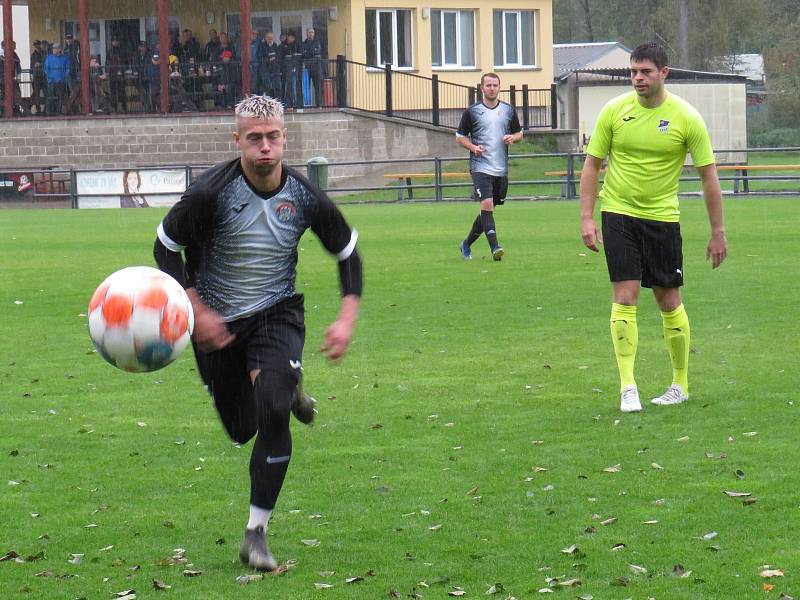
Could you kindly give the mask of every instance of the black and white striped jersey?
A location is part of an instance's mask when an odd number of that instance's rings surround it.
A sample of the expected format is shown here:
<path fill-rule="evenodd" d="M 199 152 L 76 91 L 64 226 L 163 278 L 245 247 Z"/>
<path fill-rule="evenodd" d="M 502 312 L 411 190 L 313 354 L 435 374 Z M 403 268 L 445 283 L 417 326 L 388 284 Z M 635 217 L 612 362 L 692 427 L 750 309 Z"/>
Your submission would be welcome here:
<path fill-rule="evenodd" d="M 172 252 L 185 252 L 187 286 L 194 286 L 203 301 L 228 321 L 251 315 L 294 295 L 299 241 L 306 229 L 312 229 L 327 250 L 341 261 L 347 259 L 354 250 L 358 232 L 351 229 L 334 203 L 297 171 L 283 165 L 281 185 L 269 195 L 258 192 L 246 178 L 238 158 L 208 169 L 189 187 L 181 199 L 167 214 L 157 229 L 158 239 Z"/>
<path fill-rule="evenodd" d="M 508 172 L 508 147 L 503 141 L 503 135 L 521 132 L 521 128 L 515 108 L 508 103 L 500 101 L 494 108 L 490 108 L 482 102 L 471 105 L 463 114 L 456 135 L 470 138 L 474 145 L 483 145 L 484 149 L 482 157 L 471 154 L 470 159 L 470 171 L 483 173 L 495 176 L 506 176 Z"/>

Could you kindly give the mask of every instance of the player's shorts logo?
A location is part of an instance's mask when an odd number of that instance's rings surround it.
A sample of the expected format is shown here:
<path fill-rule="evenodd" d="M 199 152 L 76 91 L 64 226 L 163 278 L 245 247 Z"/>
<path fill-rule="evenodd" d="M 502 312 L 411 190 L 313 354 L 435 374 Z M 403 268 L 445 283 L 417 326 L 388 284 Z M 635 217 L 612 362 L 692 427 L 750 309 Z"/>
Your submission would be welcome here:
<path fill-rule="evenodd" d="M 285 223 L 293 220 L 296 214 L 296 209 L 294 205 L 290 203 L 282 203 L 276 208 L 275 212 L 277 217 L 280 221 Z"/>

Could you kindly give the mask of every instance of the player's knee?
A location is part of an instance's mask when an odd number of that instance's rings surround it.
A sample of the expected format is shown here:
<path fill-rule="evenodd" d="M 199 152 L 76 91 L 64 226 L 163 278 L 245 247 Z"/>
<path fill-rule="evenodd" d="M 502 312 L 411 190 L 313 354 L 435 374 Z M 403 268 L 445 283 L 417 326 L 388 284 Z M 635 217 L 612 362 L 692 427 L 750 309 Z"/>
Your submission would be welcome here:
<path fill-rule="evenodd" d="M 254 389 L 259 415 L 259 420 L 262 427 L 272 429 L 288 426 L 293 396 L 298 382 L 295 373 L 288 369 L 284 370 L 271 369 L 262 370 L 256 378 L 254 384 Z"/>

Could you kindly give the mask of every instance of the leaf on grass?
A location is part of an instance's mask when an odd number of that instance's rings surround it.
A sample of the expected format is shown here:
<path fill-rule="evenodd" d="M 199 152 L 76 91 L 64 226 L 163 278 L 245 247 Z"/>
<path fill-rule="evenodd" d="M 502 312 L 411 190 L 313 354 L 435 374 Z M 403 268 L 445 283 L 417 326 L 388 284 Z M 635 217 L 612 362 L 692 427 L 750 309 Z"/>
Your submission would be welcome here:
<path fill-rule="evenodd" d="M 152 583 L 153 587 L 155 590 L 162 591 L 166 590 L 171 589 L 172 586 L 165 583 L 159 580 L 153 578 Z"/>
<path fill-rule="evenodd" d="M 473 486 L 475 487 L 470 488 L 466 493 L 467 496 L 474 496 L 478 491 L 478 486 Z"/>
<path fill-rule="evenodd" d="M 436 531 L 440 530 L 443 526 L 443 524 L 438 524 L 434 525 L 427 528 L 431 531 Z"/>
<path fill-rule="evenodd" d="M 459 597 L 465 596 L 466 594 L 465 590 L 462 588 L 458 587 L 454 587 L 453 590 L 452 590 L 448 592 L 448 596 Z"/>
<path fill-rule="evenodd" d="M 626 544 L 624 543 L 616 543 L 611 547 L 611 551 L 618 551 L 622 550 L 626 548 Z"/>
<path fill-rule="evenodd" d="M 663 470 L 664 468 L 659 464 L 655 462 L 652 462 L 651 465 L 652 468 L 658 470 Z"/>
<path fill-rule="evenodd" d="M 673 569 L 671 576 L 679 578 L 687 578 L 691 575 L 692 571 L 691 570 L 687 571 L 685 570 L 684 566 L 680 564 L 676 564 Z"/>
<path fill-rule="evenodd" d="M 683 436 L 681 437 L 676 439 L 676 441 L 681 442 L 685 442 L 689 440 L 690 439 L 689 436 Z"/>
<path fill-rule="evenodd" d="M 387 594 L 388 599 L 389 598 L 401 598 L 401 594 L 396 590 L 391 588 Z"/>
<path fill-rule="evenodd" d="M 778 569 L 764 568 L 760 571 L 759 575 L 764 578 L 780 577 L 784 577 L 784 569 Z"/>
<path fill-rule="evenodd" d="M 749 432 L 744 432 L 742 435 L 750 437 L 756 436 L 759 433 L 756 431 L 751 431 Z"/>
<path fill-rule="evenodd" d="M 316 589 L 320 590 L 323 589 L 330 589 L 334 587 L 334 585 L 326 583 L 315 583 L 314 585 Z"/>
<path fill-rule="evenodd" d="M 331 577 L 335 574 L 335 571 L 321 571 L 317 572 L 318 576 L 326 578 Z"/>
<path fill-rule="evenodd" d="M 20 556 L 19 555 L 18 553 L 12 550 L 8 552 L 2 556 L 0 556 L 0 562 L 16 559 Z"/>
<path fill-rule="evenodd" d="M 715 538 L 718 536 L 718 532 L 714 531 L 712 531 L 703 535 L 703 540 L 710 540 Z"/>
<path fill-rule="evenodd" d="M 578 587 L 582 584 L 580 580 L 576 578 L 568 579 L 562 581 L 558 581 L 555 585 L 561 588 Z"/>
<path fill-rule="evenodd" d="M 100 552 L 105 552 L 110 550 L 114 548 L 114 546 L 113 545 L 109 545 L 99 549 Z"/>
<path fill-rule="evenodd" d="M 622 471 L 622 469 L 621 464 L 617 464 L 603 469 L 603 472 L 610 473 L 618 473 Z"/>
<path fill-rule="evenodd" d="M 645 520 L 647 521 L 643 521 L 640 523 L 647 525 L 652 525 L 657 524 L 660 522 L 657 520 Z"/>
<path fill-rule="evenodd" d="M 488 588 L 486 592 L 486 595 L 494 595 L 500 593 L 504 591 L 504 587 L 503 584 L 498 582 Z"/>
<path fill-rule="evenodd" d="M 174 525 L 172 521 L 166 520 L 162 523 L 163 528 L 164 527 L 170 529 L 174 528 Z"/>
<path fill-rule="evenodd" d="M 736 498 L 743 497 L 748 497 L 753 495 L 749 492 L 724 491 L 723 493 L 727 496 Z"/>
<path fill-rule="evenodd" d="M 133 596 L 131 597 L 135 598 L 135 590 L 131 589 L 127 590 L 125 590 L 112 594 L 117 598 L 126 598 L 129 596 Z"/>
<path fill-rule="evenodd" d="M 589 594 L 585 594 L 587 595 L 583 595 L 577 596 L 577 600 L 594 600 L 594 599 L 593 595 Z"/>
<path fill-rule="evenodd" d="M 743 470 L 739 469 L 738 469 L 734 471 L 734 474 L 737 479 L 742 480 L 745 478 L 745 474 Z"/>
<path fill-rule="evenodd" d="M 638 574 L 646 574 L 648 570 L 644 567 L 637 565 L 633 564 L 629 564 L 629 567 L 632 572 Z"/>
<path fill-rule="evenodd" d="M 746 506 L 751 505 L 756 503 L 757 502 L 757 498 L 753 497 L 748 497 L 750 498 L 746 498 L 741 502 Z"/>
<path fill-rule="evenodd" d="M 627 587 L 630 581 L 627 577 L 623 576 L 610 581 L 610 585 L 618 587 Z"/>
<path fill-rule="evenodd" d="M 359 582 L 364 581 L 364 577 L 360 576 L 354 576 L 345 579 L 345 583 L 346 583 L 350 584 Z"/>
<path fill-rule="evenodd" d="M 606 526 L 611 525 L 617 522 L 618 519 L 615 517 L 610 517 L 600 522 L 601 526 Z"/>
<path fill-rule="evenodd" d="M 301 543 L 306 546 L 311 547 L 316 547 L 320 545 L 320 541 L 317 539 L 300 539 Z"/>
<path fill-rule="evenodd" d="M 762 589 L 766 592 L 770 592 L 774 589 L 775 585 L 773 584 L 767 583 L 763 583 L 762 585 Z"/>
<path fill-rule="evenodd" d="M 182 574 L 186 577 L 196 577 L 201 575 L 203 571 L 195 570 L 185 569 Z"/>
<path fill-rule="evenodd" d="M 81 564 L 83 560 L 84 554 L 78 554 L 72 553 L 71 558 L 66 561 L 70 564 L 76 565 Z"/>

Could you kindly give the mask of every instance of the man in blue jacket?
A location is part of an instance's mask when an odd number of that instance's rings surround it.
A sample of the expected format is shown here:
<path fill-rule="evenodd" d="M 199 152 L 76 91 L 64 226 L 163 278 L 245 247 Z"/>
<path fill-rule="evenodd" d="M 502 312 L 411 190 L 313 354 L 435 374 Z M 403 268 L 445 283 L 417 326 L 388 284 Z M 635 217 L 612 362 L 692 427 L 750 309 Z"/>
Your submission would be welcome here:
<path fill-rule="evenodd" d="M 67 80 L 69 75 L 70 65 L 69 57 L 64 54 L 60 43 L 57 42 L 52 45 L 52 53 L 45 58 L 44 70 L 47 81 L 47 89 L 46 112 L 49 115 L 57 114 L 64 105 L 67 95 Z"/>

